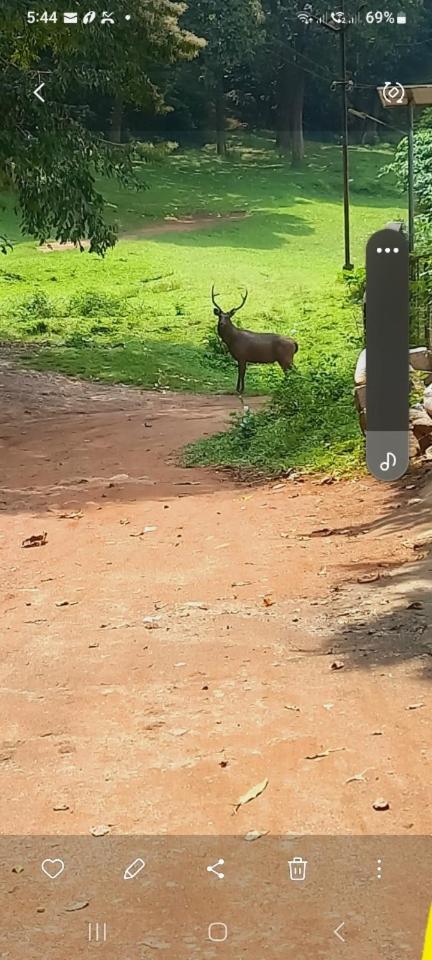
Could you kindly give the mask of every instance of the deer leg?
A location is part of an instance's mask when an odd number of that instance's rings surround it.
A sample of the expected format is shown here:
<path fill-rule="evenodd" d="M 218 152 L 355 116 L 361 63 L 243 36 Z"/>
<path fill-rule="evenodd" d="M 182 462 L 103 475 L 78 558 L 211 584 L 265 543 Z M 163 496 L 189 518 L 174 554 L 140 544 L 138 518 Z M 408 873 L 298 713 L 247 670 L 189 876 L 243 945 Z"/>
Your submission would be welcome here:
<path fill-rule="evenodd" d="M 244 390 L 244 382 L 246 366 L 246 363 L 239 361 L 238 364 L 238 376 L 237 385 L 236 389 L 238 393 L 242 394 Z"/>
<path fill-rule="evenodd" d="M 288 362 L 284 362 L 278 361 L 279 365 L 284 373 L 286 374 L 287 371 L 292 368 L 292 363 Z"/>

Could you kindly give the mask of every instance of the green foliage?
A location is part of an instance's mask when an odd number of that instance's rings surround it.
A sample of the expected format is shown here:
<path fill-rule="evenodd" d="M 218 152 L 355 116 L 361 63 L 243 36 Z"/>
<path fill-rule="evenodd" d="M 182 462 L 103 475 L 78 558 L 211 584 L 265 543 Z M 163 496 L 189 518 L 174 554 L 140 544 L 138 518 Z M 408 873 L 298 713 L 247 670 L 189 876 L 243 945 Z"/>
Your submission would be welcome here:
<path fill-rule="evenodd" d="M 275 160 L 271 140 L 264 136 L 234 137 L 232 156 L 221 163 L 212 151 L 178 151 L 161 162 L 146 164 L 147 202 L 144 218 L 141 197 L 133 191 L 103 183 L 100 188 L 117 210 L 121 241 L 104 259 L 87 257 L 69 249 L 41 253 L 33 242 L 19 242 L 9 262 L 16 279 L 11 281 L 0 274 L 0 337 L 35 342 L 35 352 L 26 351 L 28 365 L 43 370 L 57 370 L 66 374 L 140 386 L 210 393 L 234 393 L 237 375 L 236 366 L 217 338 L 210 293 L 214 281 L 222 304 L 233 306 L 246 286 L 250 296 L 239 318 L 245 328 L 275 331 L 296 337 L 300 347 L 296 360 L 298 374 L 288 375 L 286 386 L 278 366 L 251 366 L 247 369 L 245 404 L 251 395 L 284 395 L 267 429 L 246 412 L 239 429 L 247 448 L 235 441 L 231 458 L 231 441 L 223 440 L 220 450 L 223 463 L 237 463 L 276 471 L 291 461 L 306 469 L 323 464 L 325 470 L 336 457 L 339 469 L 350 469 L 356 457 L 357 423 L 351 401 L 351 379 L 359 346 L 361 308 L 347 297 L 345 285 L 334 282 L 342 261 L 339 148 L 323 144 L 307 144 L 306 172 L 294 172 L 286 160 Z M 362 263 L 367 236 L 398 213 L 394 186 L 384 181 L 376 187 L 376 177 L 385 155 L 382 150 L 352 148 L 350 160 L 353 179 L 375 186 L 375 195 L 352 199 L 353 262 Z M 245 210 L 250 216 L 191 231 L 166 232 L 164 218 L 189 216 L 192 211 L 219 214 Z M 329 399 L 328 422 L 320 425 L 317 436 L 309 428 L 320 391 Z M 5 197 L 7 225 L 13 237 L 17 232 L 17 223 Z M 320 370 L 336 369 L 334 395 Z M 347 372 L 346 393 L 339 395 L 340 369 Z M 292 417 L 298 435 L 293 449 L 289 436 Z M 298 406 L 303 397 L 310 421 Z M 161 234 L 152 234 L 155 222 L 163 228 Z"/>
<path fill-rule="evenodd" d="M 21 229 L 42 242 L 51 237 L 60 242 L 90 240 L 90 252 L 102 254 L 116 243 L 117 227 L 107 218 L 104 198 L 94 185 L 97 176 L 113 177 L 125 184 L 134 184 L 132 148 L 109 143 L 106 138 L 90 129 L 88 101 L 92 97 L 122 98 L 137 107 L 155 110 L 164 108 L 163 96 L 149 76 L 149 62 L 163 64 L 194 56 L 200 48 L 202 42 L 179 26 L 179 19 L 185 8 L 169 0 L 149 0 L 134 7 L 134 28 L 124 19 L 130 8 L 127 0 L 117 0 L 114 27 L 95 22 L 90 29 L 81 23 L 72 30 L 60 21 L 56 24 L 27 23 L 27 3 L 23 0 L 3 0 L 0 42 L 0 98 L 3 105 L 2 124 L 0 131 L 0 180 L 9 185 L 16 195 L 21 217 Z M 30 95 L 40 72 L 49 74 L 49 107 Z M 10 247 L 10 239 L 3 234 L 0 238 L 0 249 L 4 254 Z"/>
<path fill-rule="evenodd" d="M 117 297 L 113 294 L 98 290 L 82 291 L 76 294 L 71 297 L 66 305 L 65 314 L 72 316 L 111 316 L 116 315 L 122 310 L 124 310 L 124 303 Z"/>
<path fill-rule="evenodd" d="M 428 111 L 423 111 L 423 123 L 416 131 L 414 137 L 414 151 L 415 155 L 414 174 L 414 188 L 416 207 L 416 251 L 420 253 L 429 251 L 432 246 L 432 127 L 427 123 Z M 407 138 L 403 138 L 398 144 L 392 161 L 383 168 L 380 175 L 385 176 L 390 173 L 395 176 L 398 189 L 402 192 L 408 191 L 408 143 Z"/>
<path fill-rule="evenodd" d="M 216 369 L 222 367 L 226 368 L 233 365 L 233 362 L 226 346 L 215 331 L 211 331 L 205 339 L 205 356 L 207 361 L 210 366 Z"/>
<path fill-rule="evenodd" d="M 432 128 L 418 129 L 414 136 L 415 163 L 414 170 L 414 185 L 417 208 L 419 212 L 429 219 L 432 217 Z M 381 171 L 385 175 L 391 173 L 395 175 L 398 187 L 402 193 L 408 190 L 408 143 L 407 138 L 403 138 L 397 146 L 393 160 Z"/>
<path fill-rule="evenodd" d="M 432 107 L 428 107 L 423 109 L 422 109 L 418 116 L 416 125 L 418 130 L 428 129 L 428 130 L 432 129 Z"/>
<path fill-rule="evenodd" d="M 263 19 L 261 0 L 233 0 L 228 4 L 221 4 L 220 0 L 192 0 L 186 20 L 195 32 L 204 37 L 207 43 L 201 57 L 201 65 L 207 72 L 213 83 L 218 82 L 221 74 L 228 74 L 252 56 L 258 41 L 257 28 Z"/>
<path fill-rule="evenodd" d="M 53 315 L 54 309 L 52 301 L 44 292 L 40 291 L 21 301 L 18 306 L 18 311 L 19 315 L 26 317 L 38 318 L 43 317 L 49 317 Z"/>
<path fill-rule="evenodd" d="M 133 158 L 137 161 L 143 161 L 147 163 L 151 163 L 162 162 L 172 153 L 178 149 L 178 144 L 174 141 L 164 141 L 156 143 L 148 142 L 137 142 L 133 143 Z"/>
<path fill-rule="evenodd" d="M 276 390 L 269 409 L 255 413 L 248 409 L 238 417 L 230 431 L 200 441 L 187 449 L 185 456 L 187 464 L 222 464 L 269 474 L 285 473 L 294 467 L 309 471 L 325 469 L 339 475 L 349 473 L 363 464 L 363 446 L 353 402 L 353 367 L 334 358 L 319 369 L 309 366 L 299 371 L 290 371 Z"/>
<path fill-rule="evenodd" d="M 359 267 L 350 271 L 342 271 L 339 275 L 339 279 L 345 284 L 349 301 L 358 305 L 363 304 L 363 300 L 366 287 L 366 271 L 364 267 Z"/>

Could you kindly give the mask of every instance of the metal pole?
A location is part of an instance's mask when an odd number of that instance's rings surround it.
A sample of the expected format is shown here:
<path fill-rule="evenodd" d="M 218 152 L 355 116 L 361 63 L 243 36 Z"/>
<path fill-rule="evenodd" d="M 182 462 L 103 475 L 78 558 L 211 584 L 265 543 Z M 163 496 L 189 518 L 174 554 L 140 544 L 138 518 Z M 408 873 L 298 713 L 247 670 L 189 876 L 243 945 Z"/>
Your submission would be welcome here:
<path fill-rule="evenodd" d="M 350 255 L 350 241 L 349 178 L 348 137 L 348 114 L 347 91 L 346 52 L 346 41 L 345 37 L 346 29 L 346 25 L 341 25 L 339 32 L 340 37 L 342 89 L 342 144 L 343 166 L 343 189 L 344 211 L 344 237 L 345 257 L 344 270 L 352 270 L 353 266 Z"/>
<path fill-rule="evenodd" d="M 411 99 L 408 104 L 408 115 L 409 119 L 408 138 L 408 204 L 409 226 L 409 251 L 414 252 L 414 209 L 415 205 L 414 190 L 414 104 Z"/>

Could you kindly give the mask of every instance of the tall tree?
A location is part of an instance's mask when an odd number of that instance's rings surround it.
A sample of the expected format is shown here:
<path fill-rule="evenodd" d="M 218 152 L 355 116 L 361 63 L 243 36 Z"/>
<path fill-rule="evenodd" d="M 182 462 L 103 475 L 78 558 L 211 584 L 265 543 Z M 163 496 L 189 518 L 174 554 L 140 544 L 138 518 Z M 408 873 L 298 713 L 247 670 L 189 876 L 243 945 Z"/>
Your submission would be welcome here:
<path fill-rule="evenodd" d="M 291 154 L 293 166 L 301 165 L 304 155 L 303 131 L 305 102 L 307 102 L 309 127 L 313 127 L 316 117 L 316 126 L 320 131 L 328 116 L 331 128 L 335 119 L 335 99 L 342 80 L 338 35 L 318 22 L 306 23 L 297 16 L 307 5 L 301 0 L 262 0 L 265 17 L 265 50 L 263 83 L 274 92 L 274 108 L 278 146 L 281 152 Z M 366 23 L 364 10 L 358 22 L 349 25 L 346 34 L 347 56 L 347 79 L 353 81 L 352 102 L 370 111 L 374 85 L 399 76 L 398 71 L 411 62 L 419 75 L 417 42 L 428 43 L 422 32 L 422 26 L 426 27 L 430 13 L 431 0 L 405 0 L 408 22 L 402 31 L 394 24 L 384 22 Z M 326 0 L 316 0 L 310 7 L 316 17 L 329 16 Z M 344 5 L 347 17 L 355 17 L 359 7 L 358 0 L 350 0 Z M 332 81 L 337 83 L 335 91 L 331 93 Z"/>
<path fill-rule="evenodd" d="M 226 101 L 234 73 L 244 64 L 250 61 L 260 41 L 260 27 L 263 18 L 262 13 L 261 0 L 232 0 L 228 3 L 224 3 L 219 0 L 191 0 L 186 20 L 194 31 L 207 40 L 207 45 L 201 55 L 199 65 L 202 79 L 205 85 L 209 102 L 212 108 L 217 141 L 217 153 L 222 156 L 226 150 Z"/>
<path fill-rule="evenodd" d="M 311 25 L 306 25 L 298 19 L 298 14 L 306 5 L 300 0 L 263 0 L 265 16 L 265 63 L 272 73 L 275 98 L 275 115 L 277 134 L 277 144 L 280 151 L 291 155 L 293 166 L 301 166 L 304 156 L 303 119 L 306 78 L 315 70 L 315 65 L 327 57 L 327 61 L 332 59 L 332 50 L 323 56 L 323 38 L 315 35 Z M 314 6 L 314 11 L 318 16 L 325 11 L 325 4 L 320 0 Z"/>
<path fill-rule="evenodd" d="M 23 230 L 43 242 L 50 235 L 63 242 L 90 238 L 90 250 L 103 254 L 116 240 L 116 229 L 105 220 L 104 199 L 95 186 L 96 175 L 104 174 L 126 180 L 133 176 L 131 154 L 127 147 L 114 145 L 91 132 L 86 122 L 86 99 L 96 94 L 150 110 L 163 109 L 163 96 L 151 78 L 154 64 L 172 63 L 195 56 L 204 43 L 179 23 L 187 6 L 167 0 L 151 0 L 131 6 L 129 0 L 117 0 L 113 23 L 102 23 L 99 13 L 92 24 L 64 25 L 59 13 L 58 22 L 41 22 L 37 13 L 28 20 L 26 0 L 3 0 L 0 46 L 0 96 L 2 107 L 0 134 L 0 177 L 9 181 L 15 191 Z M 33 97 L 33 88 L 41 81 L 45 82 L 46 104 Z M 7 240 L 3 237 L 2 250 L 7 251 Z"/>

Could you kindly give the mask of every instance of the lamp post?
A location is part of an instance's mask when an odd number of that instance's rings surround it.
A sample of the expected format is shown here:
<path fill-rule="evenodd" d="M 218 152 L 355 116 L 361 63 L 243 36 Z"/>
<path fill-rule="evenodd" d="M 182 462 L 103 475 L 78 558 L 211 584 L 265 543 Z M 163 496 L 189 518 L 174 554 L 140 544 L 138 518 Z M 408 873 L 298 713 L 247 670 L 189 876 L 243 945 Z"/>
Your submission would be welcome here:
<path fill-rule="evenodd" d="M 350 204 L 349 191 L 349 169 L 348 146 L 348 113 L 347 90 L 346 53 L 346 24 L 342 24 L 339 30 L 341 58 L 341 77 L 342 99 L 342 147 L 343 169 L 344 216 L 344 237 L 345 255 L 344 270 L 352 270 L 353 266 L 350 255 L 350 223 L 349 208 Z"/>
<path fill-rule="evenodd" d="M 341 79 L 332 84 L 333 90 L 340 86 L 342 95 L 342 150 L 343 184 L 344 232 L 344 264 L 343 269 L 349 271 L 353 269 L 350 250 L 350 211 L 349 178 L 348 131 L 348 111 L 347 90 L 353 84 L 347 78 L 346 55 L 346 34 L 348 26 L 348 19 L 344 14 L 337 20 L 332 22 L 319 18 L 310 12 L 311 19 L 322 27 L 339 35 L 340 49 Z"/>

